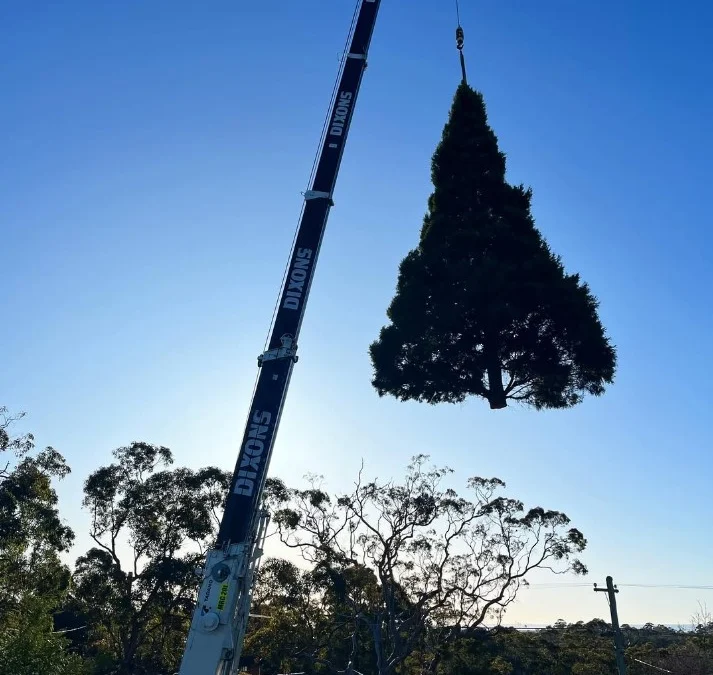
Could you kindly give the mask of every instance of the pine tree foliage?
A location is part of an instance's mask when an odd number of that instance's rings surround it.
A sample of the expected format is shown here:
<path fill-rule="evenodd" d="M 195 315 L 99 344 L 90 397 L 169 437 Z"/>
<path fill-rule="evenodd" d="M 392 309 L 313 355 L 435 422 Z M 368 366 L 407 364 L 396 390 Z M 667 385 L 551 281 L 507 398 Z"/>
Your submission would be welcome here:
<path fill-rule="evenodd" d="M 396 293 L 386 313 L 390 321 L 370 348 L 374 373 L 373 384 L 379 394 L 432 403 L 461 401 L 473 395 L 485 398 L 493 409 L 505 408 L 508 399 L 520 401 L 539 409 L 575 406 L 586 394 L 601 395 L 615 375 L 616 353 L 597 314 L 598 302 L 577 274 L 567 274 L 559 257 L 554 254 L 536 227 L 531 212 L 532 191 L 521 185 L 511 185 L 505 180 L 506 161 L 488 124 L 483 96 L 465 84 L 459 85 L 443 135 L 432 159 L 432 191 L 418 244 L 401 262 Z"/>

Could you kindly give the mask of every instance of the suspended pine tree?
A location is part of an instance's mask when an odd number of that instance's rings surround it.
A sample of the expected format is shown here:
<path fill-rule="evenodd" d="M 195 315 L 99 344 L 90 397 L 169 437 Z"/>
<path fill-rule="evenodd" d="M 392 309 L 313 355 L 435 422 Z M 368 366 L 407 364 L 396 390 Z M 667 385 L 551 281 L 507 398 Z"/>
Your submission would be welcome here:
<path fill-rule="evenodd" d="M 578 274 L 567 274 L 559 257 L 554 255 L 536 227 L 530 210 L 532 191 L 505 181 L 505 156 L 499 151 L 497 138 L 489 126 L 482 95 L 464 83 L 459 85 L 441 141 L 432 159 L 433 188 L 418 244 L 400 264 L 397 290 L 387 312 L 390 322 L 369 349 L 375 374 L 372 383 L 380 395 L 432 403 L 462 401 L 471 395 L 485 398 L 493 409 L 505 408 L 508 400 L 520 401 L 537 409 L 575 406 L 586 394 L 601 395 L 615 375 L 616 353 L 597 314 L 598 302 Z"/>

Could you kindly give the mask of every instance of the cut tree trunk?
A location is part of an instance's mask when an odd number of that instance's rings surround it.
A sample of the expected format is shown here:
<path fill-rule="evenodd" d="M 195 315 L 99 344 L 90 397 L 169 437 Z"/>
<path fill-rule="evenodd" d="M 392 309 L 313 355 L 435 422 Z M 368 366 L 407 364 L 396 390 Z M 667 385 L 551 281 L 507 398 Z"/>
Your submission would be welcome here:
<path fill-rule="evenodd" d="M 489 388 L 488 399 L 491 409 L 502 409 L 507 407 L 507 403 L 506 396 L 502 380 L 502 372 L 500 364 L 496 357 L 489 357 L 487 369 Z"/>

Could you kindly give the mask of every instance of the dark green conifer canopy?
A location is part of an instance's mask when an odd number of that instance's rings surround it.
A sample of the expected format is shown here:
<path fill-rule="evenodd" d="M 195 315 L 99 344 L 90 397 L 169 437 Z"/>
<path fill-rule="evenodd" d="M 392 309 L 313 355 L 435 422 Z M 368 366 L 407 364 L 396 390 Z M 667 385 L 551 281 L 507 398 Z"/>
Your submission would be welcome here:
<path fill-rule="evenodd" d="M 564 408 L 578 404 L 586 393 L 600 396 L 615 374 L 616 354 L 597 315 L 598 302 L 578 275 L 566 273 L 559 257 L 553 254 L 535 225 L 530 208 L 532 192 L 521 185 L 509 185 L 505 179 L 505 158 L 488 123 L 483 96 L 466 84 L 459 85 L 443 135 L 432 159 L 432 191 L 418 244 L 400 264 L 396 294 L 386 312 L 390 321 L 370 348 L 374 373 L 373 384 L 380 395 L 388 394 L 404 400 L 459 402 L 472 395 L 488 399 L 491 408 L 505 408 L 508 399 L 521 401 L 536 408 Z"/>

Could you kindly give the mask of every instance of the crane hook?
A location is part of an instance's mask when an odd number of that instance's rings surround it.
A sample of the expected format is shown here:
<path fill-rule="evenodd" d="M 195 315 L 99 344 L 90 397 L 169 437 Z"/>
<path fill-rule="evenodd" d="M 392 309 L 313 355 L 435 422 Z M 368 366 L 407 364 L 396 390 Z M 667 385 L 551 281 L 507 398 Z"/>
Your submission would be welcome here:
<path fill-rule="evenodd" d="M 465 61 L 463 53 L 464 39 L 464 32 L 460 23 L 459 0 L 455 0 L 457 24 L 456 33 L 456 45 L 459 52 L 459 57 L 462 75 L 462 80 L 463 84 L 467 84 Z"/>

